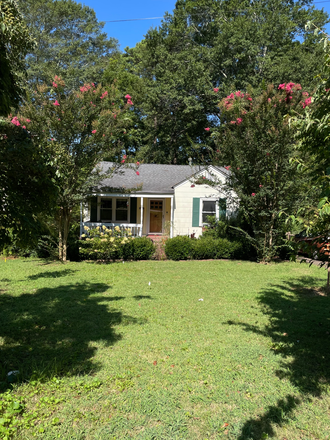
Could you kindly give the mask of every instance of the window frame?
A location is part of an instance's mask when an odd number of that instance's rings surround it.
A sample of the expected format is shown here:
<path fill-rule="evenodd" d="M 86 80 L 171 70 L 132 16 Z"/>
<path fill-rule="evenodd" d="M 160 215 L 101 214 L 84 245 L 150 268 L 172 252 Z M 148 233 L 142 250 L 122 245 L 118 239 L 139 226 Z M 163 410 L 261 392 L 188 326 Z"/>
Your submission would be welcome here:
<path fill-rule="evenodd" d="M 121 224 L 129 224 L 130 222 L 130 197 L 103 197 L 99 196 L 98 199 L 98 212 L 97 214 L 98 222 L 102 223 Z M 101 217 L 101 207 L 103 199 L 104 201 L 109 200 L 113 201 L 112 202 L 112 219 L 110 220 L 103 220 Z M 127 220 L 117 220 L 117 200 L 126 200 L 127 206 Z"/>
<path fill-rule="evenodd" d="M 203 213 L 207 213 L 207 211 L 203 211 L 203 202 L 208 201 L 216 202 L 215 203 L 215 216 L 217 221 L 219 218 L 219 206 L 218 199 L 214 197 L 203 197 L 205 198 L 200 198 L 200 220 L 199 218 L 200 227 L 204 227 L 202 226 L 207 225 L 210 223 L 204 222 L 203 221 Z M 208 214 L 211 215 L 213 214 Z"/>

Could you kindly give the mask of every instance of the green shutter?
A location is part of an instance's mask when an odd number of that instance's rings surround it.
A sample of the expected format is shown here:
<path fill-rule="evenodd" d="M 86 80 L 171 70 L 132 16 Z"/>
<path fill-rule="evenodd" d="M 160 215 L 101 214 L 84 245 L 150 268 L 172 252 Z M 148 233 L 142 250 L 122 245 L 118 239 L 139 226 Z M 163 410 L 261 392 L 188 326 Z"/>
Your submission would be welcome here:
<path fill-rule="evenodd" d="M 193 204 L 192 221 L 192 225 L 193 227 L 197 227 L 201 225 L 199 224 L 200 220 L 200 198 L 193 198 Z"/>
<path fill-rule="evenodd" d="M 137 223 L 137 198 L 135 197 L 131 197 L 130 199 L 129 197 L 130 209 L 130 223 Z"/>
<path fill-rule="evenodd" d="M 224 198 L 220 198 L 219 201 L 219 219 L 226 217 L 226 199 Z"/>
<path fill-rule="evenodd" d="M 90 221 L 93 222 L 97 222 L 97 197 L 92 197 L 90 200 L 91 207 L 90 216 Z"/>

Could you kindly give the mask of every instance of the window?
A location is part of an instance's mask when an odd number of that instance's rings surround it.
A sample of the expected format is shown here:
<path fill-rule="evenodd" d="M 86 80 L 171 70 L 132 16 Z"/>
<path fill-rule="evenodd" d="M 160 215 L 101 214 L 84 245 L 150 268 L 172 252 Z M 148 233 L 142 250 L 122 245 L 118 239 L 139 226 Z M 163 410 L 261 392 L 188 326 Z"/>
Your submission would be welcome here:
<path fill-rule="evenodd" d="M 202 206 L 202 224 L 207 223 L 208 223 L 207 217 L 212 216 L 216 216 L 216 200 L 204 199 L 206 200 L 201 200 Z"/>
<path fill-rule="evenodd" d="M 117 222 L 122 221 L 127 222 L 128 220 L 128 199 L 116 199 L 116 220 Z"/>
<path fill-rule="evenodd" d="M 100 216 L 100 220 L 103 221 L 108 221 L 112 222 L 112 199 L 101 199 Z"/>

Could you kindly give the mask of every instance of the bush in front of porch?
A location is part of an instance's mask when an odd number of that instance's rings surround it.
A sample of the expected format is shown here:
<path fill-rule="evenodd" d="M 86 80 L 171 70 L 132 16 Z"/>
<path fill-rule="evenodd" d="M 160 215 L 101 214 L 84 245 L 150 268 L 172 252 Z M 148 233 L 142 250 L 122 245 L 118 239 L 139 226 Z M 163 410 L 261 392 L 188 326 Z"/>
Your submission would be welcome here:
<path fill-rule="evenodd" d="M 119 259 L 128 260 L 146 260 L 151 258 L 155 251 L 155 247 L 151 240 L 145 237 L 133 237 L 130 228 L 121 229 L 118 225 L 112 230 L 104 226 L 91 229 L 85 227 L 86 234 L 83 234 L 79 249 L 80 258 L 83 260 L 95 260 L 114 261 Z"/>

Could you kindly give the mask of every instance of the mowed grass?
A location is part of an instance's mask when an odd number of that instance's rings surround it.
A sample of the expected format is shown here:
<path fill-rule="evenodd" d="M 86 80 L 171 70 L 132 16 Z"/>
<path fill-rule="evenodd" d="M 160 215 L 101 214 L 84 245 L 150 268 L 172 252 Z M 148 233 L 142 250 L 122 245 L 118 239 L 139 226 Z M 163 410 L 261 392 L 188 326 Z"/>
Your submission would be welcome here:
<path fill-rule="evenodd" d="M 13 396 L 24 400 L 24 412 L 16 417 L 20 427 L 13 438 L 74 439 L 239 439 L 329 439 L 330 411 L 330 296 L 323 295 L 326 271 L 296 263 L 283 263 L 267 265 L 234 261 L 139 262 L 110 264 L 80 263 L 59 264 L 30 259 L 8 260 L 0 259 L 0 377 L 2 394 L 8 386 Z M 7 372 L 20 370 L 19 382 L 12 388 L 5 383 Z"/>

